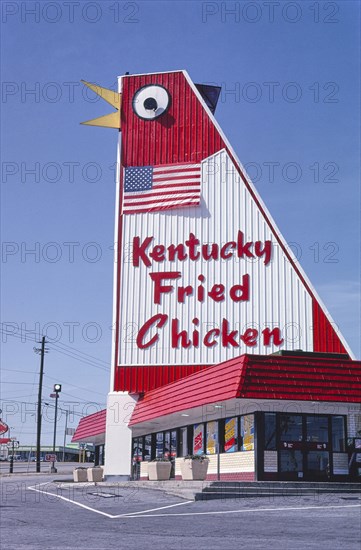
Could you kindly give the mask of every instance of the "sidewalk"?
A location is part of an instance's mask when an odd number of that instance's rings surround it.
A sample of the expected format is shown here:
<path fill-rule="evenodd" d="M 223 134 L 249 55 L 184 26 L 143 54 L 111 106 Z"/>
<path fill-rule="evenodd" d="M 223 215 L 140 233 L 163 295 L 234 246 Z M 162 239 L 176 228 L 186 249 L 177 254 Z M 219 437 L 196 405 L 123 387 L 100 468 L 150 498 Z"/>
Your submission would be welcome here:
<path fill-rule="evenodd" d="M 240 499 L 245 498 L 264 497 L 268 498 L 314 496 L 320 495 L 351 494 L 357 498 L 361 499 L 361 486 L 356 483 L 348 483 L 278 482 L 242 482 L 187 481 L 179 480 L 157 481 L 135 481 L 119 482 L 111 481 L 75 483 L 71 480 L 59 481 L 59 487 L 64 488 L 83 489 L 87 487 L 96 486 L 101 489 L 113 488 L 158 490 L 170 495 L 189 500 Z"/>

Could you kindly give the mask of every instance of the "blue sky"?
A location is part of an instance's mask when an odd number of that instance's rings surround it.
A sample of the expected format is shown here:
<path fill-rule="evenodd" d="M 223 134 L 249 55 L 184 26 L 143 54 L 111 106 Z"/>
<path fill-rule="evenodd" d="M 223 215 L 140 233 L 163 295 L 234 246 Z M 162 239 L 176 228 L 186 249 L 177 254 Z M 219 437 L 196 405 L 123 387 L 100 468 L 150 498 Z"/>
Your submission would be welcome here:
<path fill-rule="evenodd" d="M 44 401 L 52 403 L 49 394 L 54 381 L 64 384 L 60 406 L 73 401 L 74 414 L 70 426 L 76 426 L 79 416 L 103 408 L 108 389 L 111 348 L 114 204 L 115 196 L 114 171 L 117 141 L 117 131 L 79 126 L 79 122 L 112 110 L 79 83 L 81 78 L 114 88 L 117 75 L 186 69 L 195 82 L 222 85 L 222 92 L 215 117 L 253 180 L 271 213 L 356 356 L 360 358 L 360 233 L 359 96 L 360 90 L 359 3 L 345 0 L 338 2 L 281 2 L 271 5 L 259 2 L 75 2 L 72 11 L 66 2 L 2 2 L 2 257 L 1 318 L 15 336 L 2 337 L 2 415 L 22 444 L 35 444 L 35 416 L 39 360 L 33 349 L 37 335 L 21 341 L 21 329 L 44 332 L 57 341 L 49 346 L 45 362 Z M 52 412 L 45 414 L 43 443 L 52 442 Z M 64 416 L 59 420 L 58 443 L 63 443 Z"/>

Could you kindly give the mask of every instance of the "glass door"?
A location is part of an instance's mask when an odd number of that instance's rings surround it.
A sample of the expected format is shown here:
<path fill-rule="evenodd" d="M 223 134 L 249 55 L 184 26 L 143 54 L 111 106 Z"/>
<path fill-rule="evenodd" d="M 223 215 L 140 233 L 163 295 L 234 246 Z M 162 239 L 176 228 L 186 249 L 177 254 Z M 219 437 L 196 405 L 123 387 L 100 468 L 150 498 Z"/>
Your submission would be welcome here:
<path fill-rule="evenodd" d="M 140 464 L 142 460 L 143 450 L 143 437 L 138 437 L 140 438 L 134 438 L 133 440 L 132 463 L 132 479 L 137 481 L 140 477 Z"/>
<path fill-rule="evenodd" d="M 266 480 L 323 481 L 333 480 L 339 476 L 348 476 L 346 441 L 347 434 L 345 417 L 340 415 L 335 416 L 305 413 L 301 414 L 289 413 L 264 413 L 260 432 L 260 470 L 257 475 Z"/>
<path fill-rule="evenodd" d="M 284 480 L 293 480 L 298 481 L 304 479 L 304 465 L 302 448 L 303 446 L 303 422 L 302 415 L 288 414 L 281 414 L 279 418 L 279 441 L 278 445 L 279 453 L 279 470 L 280 478 Z"/>
<path fill-rule="evenodd" d="M 305 477 L 309 480 L 327 480 L 330 475 L 329 431 L 330 433 L 328 416 L 317 415 L 307 415 L 306 420 L 305 462 Z"/>
<path fill-rule="evenodd" d="M 164 457 L 170 461 L 172 465 L 170 476 L 171 478 L 175 478 L 175 460 L 177 453 L 177 430 L 173 430 L 164 432 Z"/>

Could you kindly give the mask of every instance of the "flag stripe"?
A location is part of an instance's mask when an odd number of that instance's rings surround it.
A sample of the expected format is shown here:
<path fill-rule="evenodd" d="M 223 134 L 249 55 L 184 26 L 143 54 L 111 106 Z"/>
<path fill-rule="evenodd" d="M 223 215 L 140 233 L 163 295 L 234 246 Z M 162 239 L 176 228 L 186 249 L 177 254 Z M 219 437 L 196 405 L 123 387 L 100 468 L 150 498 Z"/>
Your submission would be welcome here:
<path fill-rule="evenodd" d="M 128 203 L 130 208 L 133 208 L 134 206 L 141 205 L 146 205 L 158 203 L 165 203 L 169 202 L 169 197 L 165 196 L 166 197 L 160 197 L 155 200 L 151 196 L 151 200 L 146 200 L 150 197 L 146 197 L 144 200 L 134 203 Z M 178 202 L 181 203 L 189 199 L 193 201 L 198 200 L 198 203 L 200 198 L 200 194 L 194 193 L 193 197 L 189 195 L 182 197 L 184 198 L 180 197 L 179 198 Z"/>
<path fill-rule="evenodd" d="M 194 165 L 189 164 L 191 165 L 173 165 L 163 166 L 153 167 L 153 171 L 156 173 L 161 172 L 166 172 L 168 173 L 176 170 L 178 171 L 182 171 L 200 169 L 202 165 L 198 164 L 192 164 Z"/>
<path fill-rule="evenodd" d="M 161 200 L 161 201 L 170 199 L 174 198 L 174 194 L 164 193 L 158 193 L 155 198 L 153 195 L 143 195 L 139 200 L 135 201 L 132 199 L 125 199 L 124 204 L 143 204 L 146 200 L 149 203 L 156 201 Z M 199 191 L 194 191 L 191 193 L 186 193 L 182 192 L 176 194 L 179 196 L 179 200 L 183 200 L 185 196 L 185 198 L 189 197 L 191 198 L 196 197 L 200 197 Z"/>
<path fill-rule="evenodd" d="M 191 173 L 185 174 L 181 173 L 177 173 L 170 175 L 172 176 L 163 174 L 159 176 L 155 175 L 153 177 L 153 181 L 158 181 L 156 182 L 163 181 L 167 181 L 171 180 L 172 181 L 176 179 L 182 180 L 183 179 L 194 179 L 195 181 L 199 180 L 200 176 L 200 172 L 196 173 Z"/>
<path fill-rule="evenodd" d="M 164 203 L 160 203 L 152 204 L 151 206 L 143 205 L 132 206 L 132 208 L 127 210 L 127 214 L 136 213 L 164 210 L 169 209 L 168 202 Z M 188 199 L 182 202 L 179 202 L 177 205 L 178 208 L 186 206 L 194 206 L 199 204 L 199 197 L 193 199 Z"/>
<path fill-rule="evenodd" d="M 173 181 L 175 182 L 166 184 L 167 183 L 157 183 L 157 185 L 153 185 L 153 189 L 162 189 L 166 188 L 167 189 L 171 189 L 174 187 L 179 187 L 185 189 L 193 187 L 195 187 L 199 190 L 199 182 L 197 181 L 191 180 L 181 181 L 175 180 Z"/>
<path fill-rule="evenodd" d="M 165 190 L 168 194 L 172 194 L 176 195 L 178 191 L 187 192 L 192 192 L 199 191 L 199 187 L 195 184 L 183 186 L 179 184 L 175 184 L 177 185 L 155 187 L 157 191 L 157 196 L 162 194 Z M 153 196 L 154 194 L 154 190 L 147 191 L 142 191 L 141 193 L 137 191 L 127 193 L 124 198 L 125 200 L 128 198 L 132 198 L 132 200 L 137 197 L 140 199 L 146 195 Z"/>

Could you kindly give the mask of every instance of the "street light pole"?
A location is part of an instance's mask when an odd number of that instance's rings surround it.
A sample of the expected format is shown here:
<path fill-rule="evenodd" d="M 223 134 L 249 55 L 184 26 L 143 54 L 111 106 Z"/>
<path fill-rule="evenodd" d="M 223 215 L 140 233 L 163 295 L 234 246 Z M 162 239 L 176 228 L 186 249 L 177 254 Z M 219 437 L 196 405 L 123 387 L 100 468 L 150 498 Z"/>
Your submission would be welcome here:
<path fill-rule="evenodd" d="M 12 440 L 11 445 L 12 450 L 12 454 L 10 462 L 10 466 L 9 473 L 11 474 L 13 473 L 14 463 L 14 448 L 15 444 L 14 440 Z"/>
<path fill-rule="evenodd" d="M 10 441 L 7 446 L 8 448 L 8 458 L 10 462 L 9 469 L 9 473 L 12 474 L 14 469 L 14 456 L 15 442 L 15 438 L 11 438 L 11 430 L 15 428 L 12 427 L 9 427 L 8 432 L 9 430 L 9 439 Z M 9 451 L 11 447 L 11 454 L 9 457 Z M 17 442 L 16 442 L 17 444 L 19 443 Z M 10 447 L 9 445 L 10 442 Z"/>
<path fill-rule="evenodd" d="M 67 432 L 68 418 L 68 414 L 69 412 L 66 408 L 65 413 L 66 417 L 65 422 L 64 439 L 63 444 L 63 452 L 62 461 L 65 462 L 65 452 L 66 438 Z"/>
<path fill-rule="evenodd" d="M 56 436 L 57 422 L 57 418 L 58 400 L 59 396 L 58 392 L 56 392 L 55 403 L 55 408 L 54 425 L 53 444 L 53 453 L 55 453 L 56 445 Z"/>
<path fill-rule="evenodd" d="M 56 443 L 56 438 L 57 418 L 58 402 L 59 394 L 61 391 L 61 385 L 59 384 L 54 384 L 55 400 L 55 406 L 54 425 L 53 446 L 53 455 L 55 455 Z M 51 473 L 55 473 L 58 471 L 55 467 L 55 461 L 53 461 L 52 464 L 51 469 Z"/>

